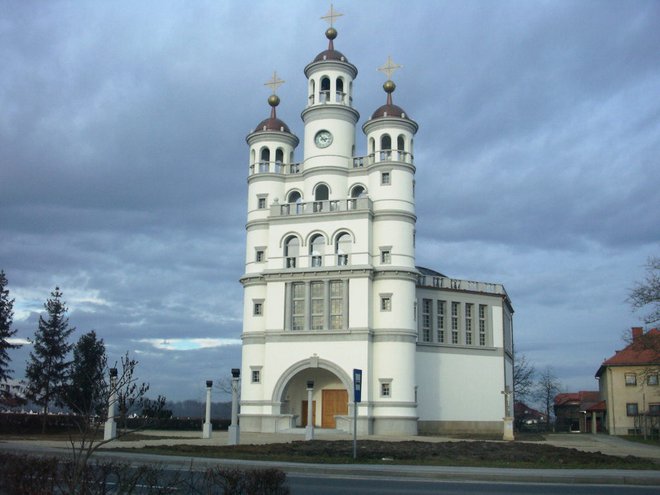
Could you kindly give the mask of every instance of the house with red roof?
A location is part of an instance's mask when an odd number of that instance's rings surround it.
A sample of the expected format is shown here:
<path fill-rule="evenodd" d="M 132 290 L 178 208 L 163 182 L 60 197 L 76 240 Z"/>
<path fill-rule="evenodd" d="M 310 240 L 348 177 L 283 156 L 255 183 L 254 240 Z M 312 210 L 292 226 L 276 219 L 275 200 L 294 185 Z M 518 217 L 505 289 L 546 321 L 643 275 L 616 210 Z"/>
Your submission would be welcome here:
<path fill-rule="evenodd" d="M 645 333 L 642 327 L 633 327 L 631 343 L 602 363 L 595 375 L 599 382 L 599 397 L 604 404 L 597 405 L 605 410 L 605 429 L 612 435 L 657 434 L 660 427 L 660 387 L 659 383 L 660 363 L 660 330 L 652 329 Z"/>
<path fill-rule="evenodd" d="M 602 431 L 602 418 L 603 414 L 594 414 L 594 407 L 601 401 L 599 391 L 578 391 L 580 392 L 561 393 L 554 397 L 555 430 L 562 432 L 580 432 L 585 433 Z"/>

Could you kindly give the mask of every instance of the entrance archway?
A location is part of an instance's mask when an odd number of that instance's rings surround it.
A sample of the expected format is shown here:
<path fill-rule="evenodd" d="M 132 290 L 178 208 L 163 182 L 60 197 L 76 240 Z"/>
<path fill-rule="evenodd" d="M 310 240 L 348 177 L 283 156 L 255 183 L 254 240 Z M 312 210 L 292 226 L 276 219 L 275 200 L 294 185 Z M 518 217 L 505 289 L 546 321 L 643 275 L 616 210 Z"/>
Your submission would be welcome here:
<path fill-rule="evenodd" d="M 307 410 L 309 406 L 307 402 L 307 382 L 312 380 L 314 384 L 312 409 L 314 420 L 314 426 L 325 428 L 336 428 L 336 416 L 348 416 L 348 391 L 353 389 L 350 377 L 340 368 L 333 364 L 314 357 L 308 360 L 302 361 L 292 366 L 281 376 L 276 385 L 273 396 L 273 403 L 281 403 L 281 413 L 294 415 L 296 427 L 304 427 L 307 423 Z"/>

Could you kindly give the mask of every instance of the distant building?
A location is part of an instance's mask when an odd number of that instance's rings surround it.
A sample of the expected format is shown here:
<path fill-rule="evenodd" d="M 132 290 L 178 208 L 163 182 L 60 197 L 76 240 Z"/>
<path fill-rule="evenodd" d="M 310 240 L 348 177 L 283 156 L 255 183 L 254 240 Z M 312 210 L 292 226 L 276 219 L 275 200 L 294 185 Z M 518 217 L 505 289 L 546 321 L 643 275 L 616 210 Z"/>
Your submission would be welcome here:
<path fill-rule="evenodd" d="M 648 432 L 658 434 L 660 415 L 660 388 L 659 384 L 660 360 L 660 330 L 652 329 L 645 333 L 641 327 L 633 327 L 632 332 L 632 340 L 630 344 L 602 363 L 595 376 L 599 381 L 599 395 L 601 400 L 605 401 L 605 420 L 606 430 L 613 435 L 625 435 Z"/>
<path fill-rule="evenodd" d="M 580 391 L 572 393 L 561 393 L 555 396 L 553 408 L 555 416 L 555 431 L 562 432 L 579 432 L 586 433 L 602 431 L 602 414 L 597 413 L 601 412 L 599 391 Z M 596 420 L 594 430 L 594 417 Z"/>
<path fill-rule="evenodd" d="M 392 103 L 395 84 L 389 79 L 397 66 L 389 62 L 380 69 L 387 74 L 385 102 L 362 123 L 367 155 L 356 155 L 356 127 L 360 117 L 354 105 L 354 81 L 359 70 L 333 45 L 338 32 L 332 27 L 325 32 L 329 43 L 304 69 L 307 96 L 302 115 L 304 133 L 301 141 L 275 113 L 280 100 L 274 92 L 269 98 L 270 114 L 247 137 L 249 151 L 245 273 L 241 279 L 244 289 L 241 404 L 240 423 L 243 431 L 274 432 L 306 426 L 309 409 L 314 426 L 353 431 L 353 369 L 363 370 L 362 400 L 358 407 L 357 429 L 362 434 L 407 435 L 428 432 L 478 432 L 507 435 L 512 430 L 513 308 L 503 285 L 454 279 L 415 265 L 415 170 L 412 144 L 419 125 L 400 107 Z M 302 141 L 302 161 L 294 161 L 294 152 Z M 274 76 L 270 84 L 274 91 L 281 82 Z M 420 186 L 418 194 L 434 194 Z"/>
<path fill-rule="evenodd" d="M 518 431 L 538 431 L 546 426 L 547 422 L 547 418 L 545 414 L 535 409 L 520 401 L 516 401 L 514 404 L 514 410 L 515 426 Z"/>

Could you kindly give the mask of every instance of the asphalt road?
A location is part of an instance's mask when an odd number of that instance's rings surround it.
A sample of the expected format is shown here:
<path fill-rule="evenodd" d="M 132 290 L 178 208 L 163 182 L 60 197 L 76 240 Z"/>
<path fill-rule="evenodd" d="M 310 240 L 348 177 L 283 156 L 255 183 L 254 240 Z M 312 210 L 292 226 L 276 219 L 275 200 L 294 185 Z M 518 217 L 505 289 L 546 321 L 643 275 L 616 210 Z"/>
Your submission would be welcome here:
<path fill-rule="evenodd" d="M 647 487 L 615 485 L 553 484 L 531 483 L 514 483 L 424 480 L 416 479 L 386 478 L 366 478 L 351 476 L 321 476 L 290 474 L 287 477 L 287 484 L 291 491 L 291 495 L 335 495 L 340 494 L 363 495 L 403 495 L 430 494 L 453 495 L 537 495 L 657 495 L 660 491 L 659 487 Z"/>

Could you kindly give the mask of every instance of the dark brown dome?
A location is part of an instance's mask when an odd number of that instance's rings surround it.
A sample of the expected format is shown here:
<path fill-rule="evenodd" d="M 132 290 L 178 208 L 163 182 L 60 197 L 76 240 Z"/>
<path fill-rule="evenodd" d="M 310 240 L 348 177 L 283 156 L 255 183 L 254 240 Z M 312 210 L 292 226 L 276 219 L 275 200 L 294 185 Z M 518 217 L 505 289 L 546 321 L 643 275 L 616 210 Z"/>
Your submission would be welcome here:
<path fill-rule="evenodd" d="M 271 117 L 266 119 L 259 123 L 257 127 L 255 128 L 255 132 L 264 131 L 280 131 L 290 133 L 290 129 L 283 121 L 278 118 Z"/>
<path fill-rule="evenodd" d="M 326 50 L 320 53 L 315 57 L 314 62 L 317 62 L 327 60 L 333 60 L 337 61 L 348 62 L 345 56 L 340 52 L 331 48 L 330 50 Z"/>
<path fill-rule="evenodd" d="M 392 104 L 385 104 L 377 109 L 372 115 L 372 119 L 376 118 L 389 117 L 405 118 L 406 119 L 411 120 L 405 111 L 400 107 L 396 105 Z"/>

